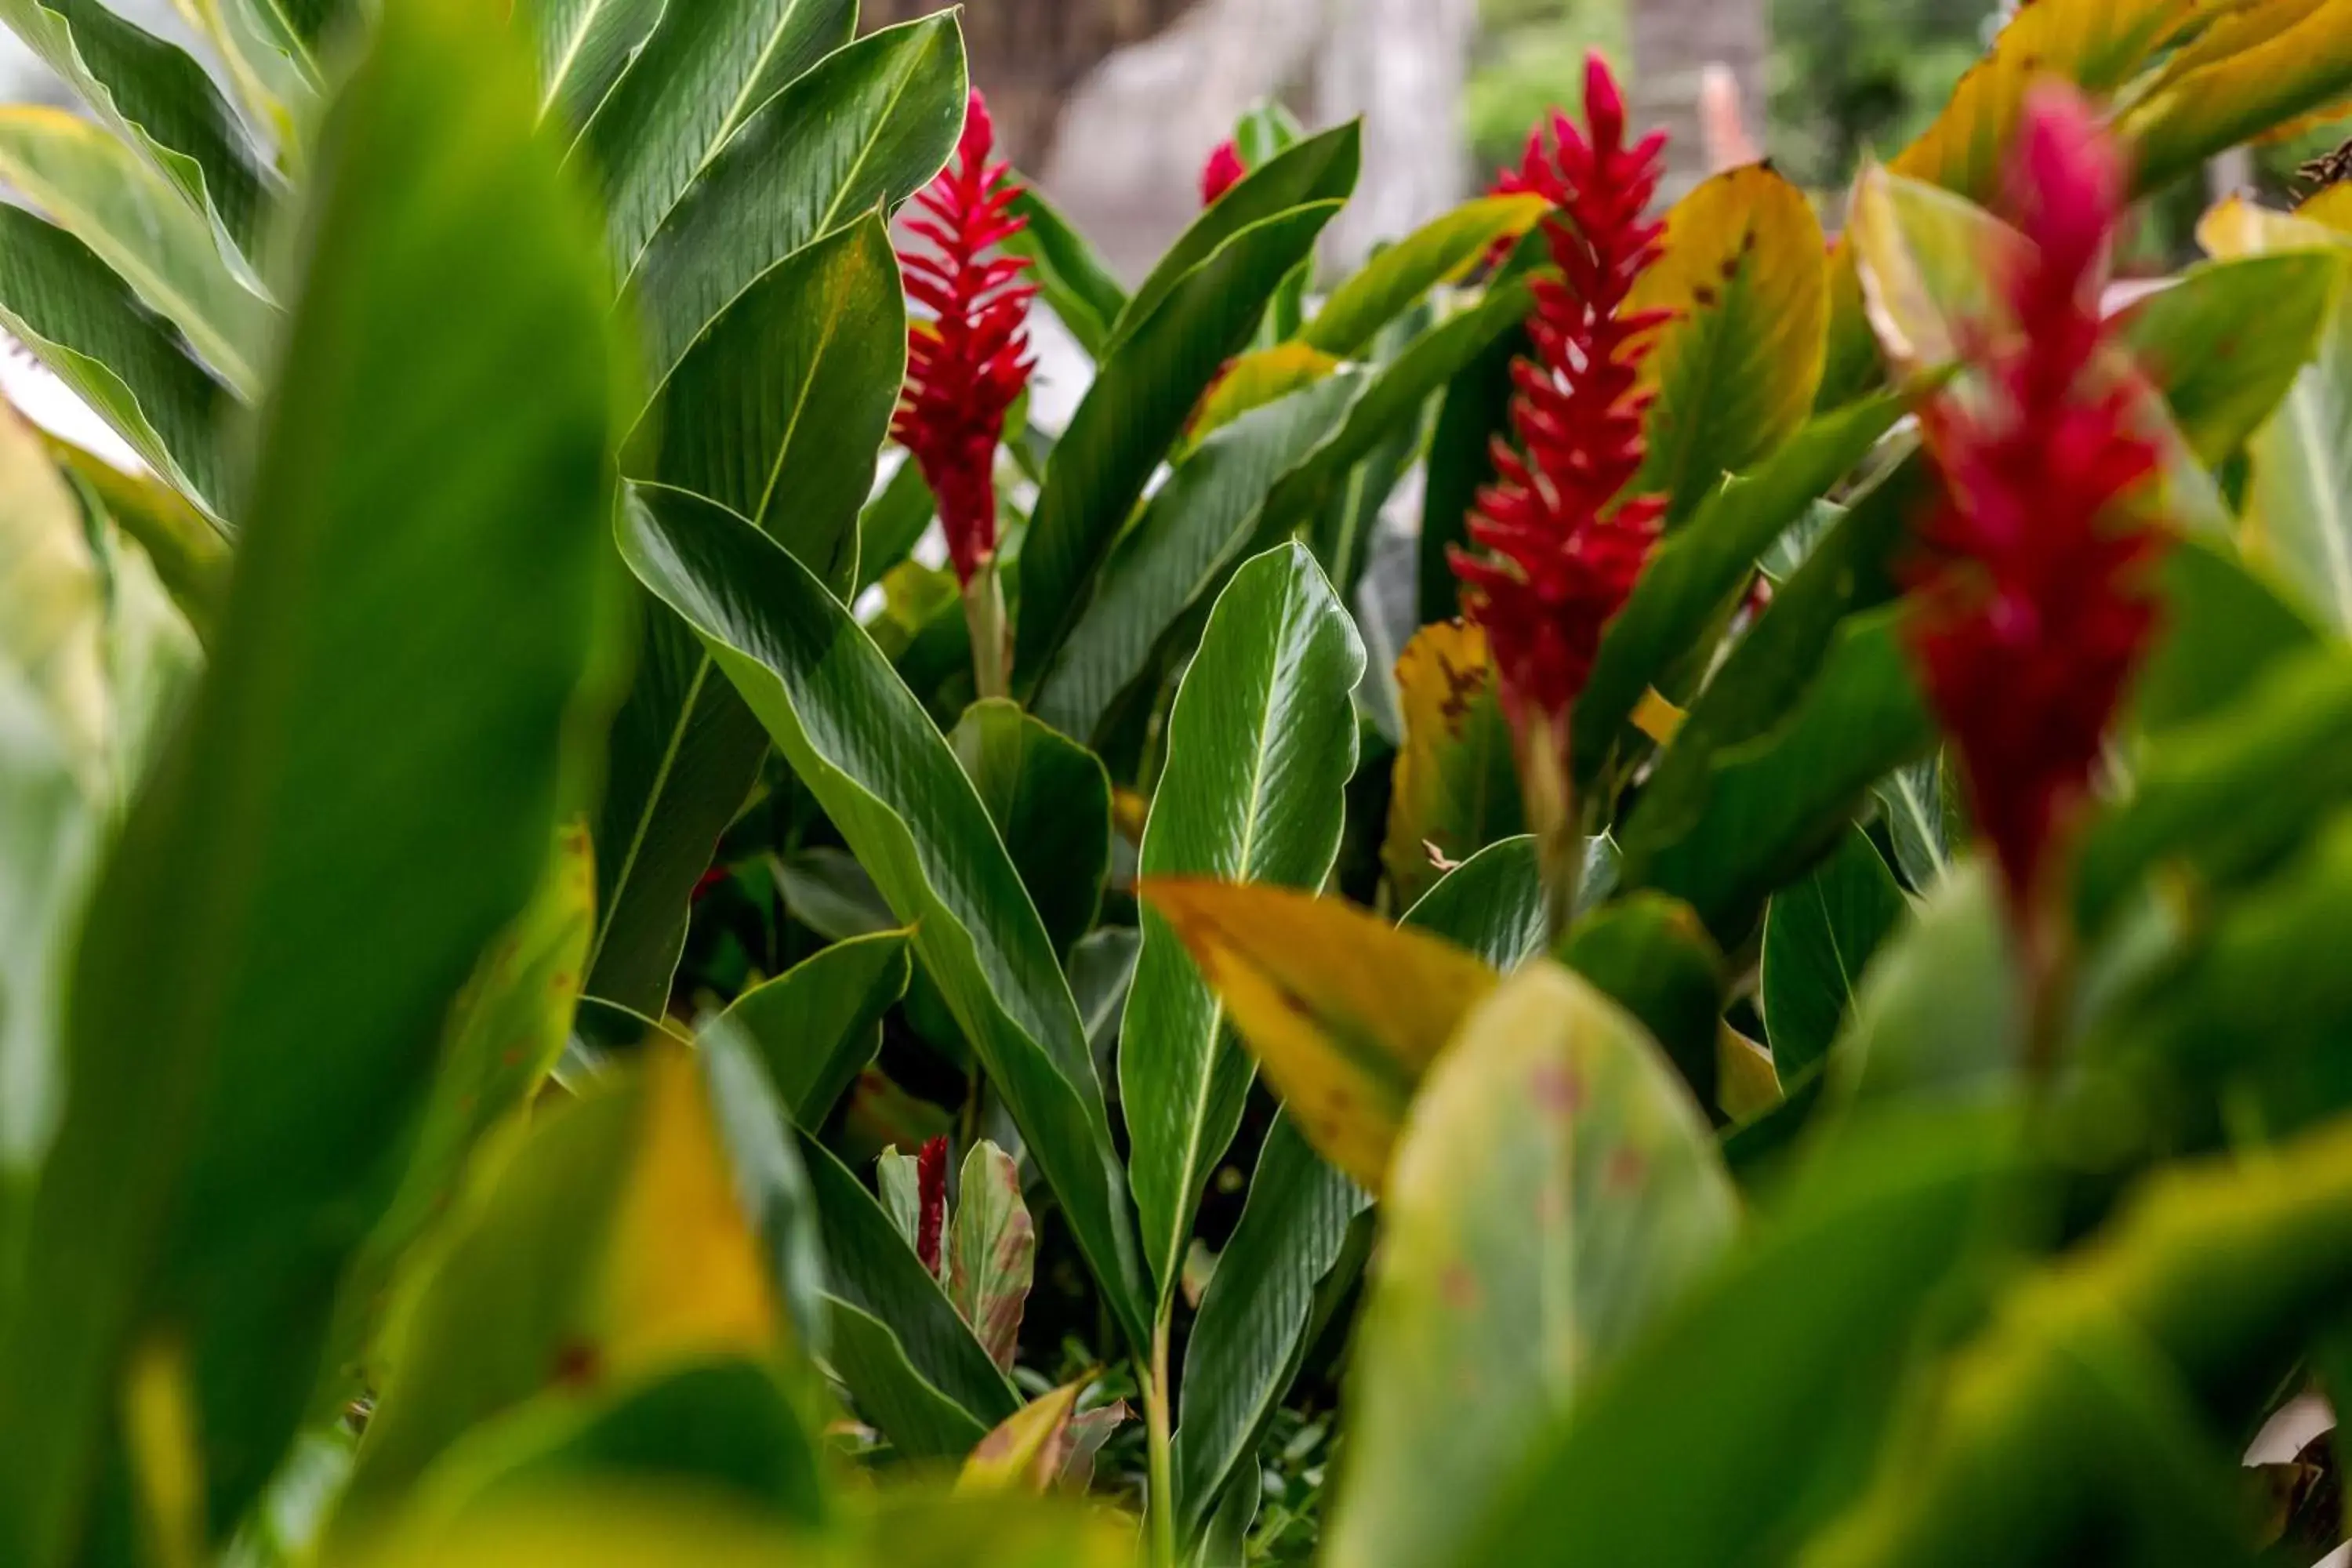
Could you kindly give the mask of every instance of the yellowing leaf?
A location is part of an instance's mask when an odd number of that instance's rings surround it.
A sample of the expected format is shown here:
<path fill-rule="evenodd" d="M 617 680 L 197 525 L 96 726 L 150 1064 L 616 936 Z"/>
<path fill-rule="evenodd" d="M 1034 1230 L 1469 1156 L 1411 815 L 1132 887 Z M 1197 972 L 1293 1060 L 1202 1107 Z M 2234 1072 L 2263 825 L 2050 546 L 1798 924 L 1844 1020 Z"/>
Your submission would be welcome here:
<path fill-rule="evenodd" d="M 1405 737 L 1397 756 L 1382 859 L 1398 909 L 1409 908 L 1441 879 L 1445 866 L 1465 860 L 1483 847 L 1525 830 L 1508 726 L 1500 710 L 1491 655 L 1483 628 L 1460 620 L 1424 626 L 1408 643 L 1395 668 Z"/>
<path fill-rule="evenodd" d="M 966 1459 L 954 1487 L 958 1495 L 1017 1490 L 1044 1493 L 1059 1479 L 1070 1447 L 1070 1429 L 1078 1394 L 1086 1384 L 1082 1382 L 1061 1386 L 1028 1405 L 992 1430 Z"/>
<path fill-rule="evenodd" d="M 1460 205 L 1372 258 L 1360 270 L 1336 288 L 1300 340 L 1329 353 L 1348 358 L 1362 352 L 1381 328 L 1434 289 L 1459 280 L 1497 245 L 1514 242 L 1535 227 L 1552 208 L 1542 195 L 1524 194 L 1482 197 Z"/>
<path fill-rule="evenodd" d="M 1223 1003 L 1243 1037 L 1314 1147 L 1369 1191 L 1380 1192 L 1401 1121 L 1420 1079 L 1467 1013 L 1497 984 L 1497 975 L 1475 956 L 1433 938 L 1393 926 L 1341 901 L 1265 886 L 1165 878 L 1144 881 L 1138 890 L 1170 923 Z"/>
<path fill-rule="evenodd" d="M 1322 380 L 1341 366 L 1340 359 L 1301 342 L 1288 342 L 1237 358 L 1209 390 L 1186 437 L 1192 445 L 1246 414 Z"/>
<path fill-rule="evenodd" d="M 2259 0 L 2221 18 L 2167 71 L 2156 86 L 2121 114 L 2120 128 L 2135 148 L 2137 182 L 2143 190 L 2154 188 L 2220 150 L 2275 130 L 2306 114 L 2333 107 L 2352 86 L 2352 0 Z"/>
<path fill-rule="evenodd" d="M 1670 523 L 1687 516 L 1727 474 L 1748 468 L 1791 436 L 1811 411 L 1822 372 L 1829 305 L 1823 232 L 1803 193 L 1769 166 L 1756 163 L 1717 175 L 1694 189 L 1668 215 L 1662 258 L 1643 274 L 1627 304 L 1630 310 L 1666 310 L 1677 318 L 1660 331 L 1643 368 L 1643 386 L 1658 395 L 1649 418 L 1650 455 L 1638 488 L 1670 497 Z"/>
<path fill-rule="evenodd" d="M 1958 322 L 1990 321 L 2005 309 L 1995 299 L 1992 283 L 2005 256 L 2021 247 L 2022 238 L 1979 205 L 1934 185 L 1874 166 L 1866 169 L 1856 185 L 1846 237 L 1858 269 L 1868 321 L 1888 363 L 1898 376 L 1909 377 L 1955 361 Z"/>
<path fill-rule="evenodd" d="M 1666 700 L 1653 688 L 1644 691 L 1632 717 L 1632 722 L 1643 734 L 1661 746 L 1672 744 L 1687 718 L 1687 711 Z"/>

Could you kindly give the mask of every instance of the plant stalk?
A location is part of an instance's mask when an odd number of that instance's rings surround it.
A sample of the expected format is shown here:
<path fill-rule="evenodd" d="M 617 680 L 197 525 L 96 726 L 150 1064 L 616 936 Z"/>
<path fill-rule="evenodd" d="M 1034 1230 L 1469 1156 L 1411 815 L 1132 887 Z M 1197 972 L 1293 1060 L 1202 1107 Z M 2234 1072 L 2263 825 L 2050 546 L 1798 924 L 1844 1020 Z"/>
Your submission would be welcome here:
<path fill-rule="evenodd" d="M 1539 871 L 1544 888 L 1547 942 L 1555 946 L 1567 933 L 1574 919 L 1585 852 L 1569 755 L 1569 713 L 1532 714 L 1513 728 L 1525 816 L 1537 842 Z"/>
<path fill-rule="evenodd" d="M 1010 697 L 1011 643 L 1001 576 L 992 553 L 980 565 L 963 590 L 963 603 L 971 637 L 977 697 L 982 700 Z"/>
<path fill-rule="evenodd" d="M 1171 1424 L 1169 1377 L 1171 1301 L 1161 1307 L 1154 1326 L 1150 1371 L 1145 1385 L 1149 1464 L 1148 1513 L 1153 1568 L 1177 1568 L 1176 1524 L 1173 1508 Z"/>

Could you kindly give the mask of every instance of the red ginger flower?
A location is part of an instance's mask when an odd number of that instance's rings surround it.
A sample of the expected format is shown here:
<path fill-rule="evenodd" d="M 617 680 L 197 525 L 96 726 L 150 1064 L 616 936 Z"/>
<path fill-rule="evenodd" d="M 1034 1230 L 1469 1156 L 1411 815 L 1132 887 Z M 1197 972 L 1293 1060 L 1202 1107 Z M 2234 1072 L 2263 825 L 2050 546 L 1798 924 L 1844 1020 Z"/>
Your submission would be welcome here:
<path fill-rule="evenodd" d="M 914 458 L 937 501 L 953 566 L 964 585 L 992 558 L 997 540 L 994 459 L 1010 410 L 1027 386 L 1034 367 L 1025 325 L 1035 286 L 1019 281 L 1027 259 L 987 253 L 1028 226 L 1009 211 L 1022 188 L 1008 178 L 1009 164 L 993 161 L 994 128 L 982 94 L 974 89 L 956 158 L 915 201 L 921 213 L 906 225 L 931 248 L 900 255 L 908 296 L 933 314 L 910 329 L 908 377 L 892 435 Z"/>
<path fill-rule="evenodd" d="M 1500 672 L 1503 697 L 1516 724 L 1564 716 L 1588 682 L 1602 631 L 1631 594 L 1656 536 L 1664 502 L 1657 497 L 1620 500 L 1646 458 L 1643 420 L 1650 400 L 1634 390 L 1651 335 L 1671 313 L 1623 310 L 1634 282 L 1659 254 L 1663 226 L 1645 219 L 1660 177 L 1663 134 L 1626 147 L 1624 100 L 1598 54 L 1588 60 L 1586 100 L 1590 140 L 1563 114 L 1554 114 L 1549 153 L 1539 132 L 1515 183 L 1555 203 L 1544 232 L 1560 277 L 1538 280 L 1529 328 L 1538 357 L 1515 363 L 1512 420 L 1526 456 L 1496 442 L 1497 482 L 1484 491 L 1469 525 L 1470 539 L 1500 559 L 1453 552 L 1468 614 L 1486 628 Z"/>
<path fill-rule="evenodd" d="M 1246 175 L 1247 171 L 1234 141 L 1229 139 L 1217 146 L 1209 156 L 1201 174 L 1201 199 L 1204 208 L 1214 205 Z"/>
<path fill-rule="evenodd" d="M 918 1254 L 925 1268 L 935 1276 L 939 1274 L 941 1258 L 941 1241 L 947 1206 L 947 1170 L 949 1145 L 946 1136 L 931 1138 L 922 1144 L 918 1153 L 917 1174 L 919 1200 Z"/>
<path fill-rule="evenodd" d="M 1979 823 L 1997 853 L 2014 909 L 2028 910 L 2042 889 L 2051 846 L 2086 792 L 2112 716 L 2156 629 L 2157 611 L 2138 578 L 2163 543 L 2161 533 L 2117 515 L 2117 505 L 2157 468 L 2156 448 L 2131 429 L 2137 387 L 2098 366 L 2106 336 L 2099 305 L 2111 239 L 2123 212 L 2126 182 L 2122 159 L 2088 105 L 2070 89 L 2044 88 L 2029 100 L 2011 174 L 2010 206 L 2031 246 L 2001 264 L 1998 283 L 2016 322 L 2006 337 L 1973 331 L 1963 346 L 1985 383 L 1979 403 L 1941 398 L 1923 417 L 1946 491 L 1926 528 L 1911 643 L 1931 701 L 1959 752 Z"/>

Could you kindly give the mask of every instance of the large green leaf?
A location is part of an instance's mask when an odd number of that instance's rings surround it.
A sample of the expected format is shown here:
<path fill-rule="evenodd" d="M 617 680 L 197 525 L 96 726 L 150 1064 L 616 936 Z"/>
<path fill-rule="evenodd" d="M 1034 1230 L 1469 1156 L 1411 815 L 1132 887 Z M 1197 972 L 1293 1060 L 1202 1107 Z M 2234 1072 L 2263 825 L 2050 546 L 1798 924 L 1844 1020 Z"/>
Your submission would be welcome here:
<path fill-rule="evenodd" d="M 600 177 L 614 254 L 624 275 L 634 268 L 648 242 L 678 201 L 731 138 L 769 99 L 851 38 L 856 17 L 856 0 L 681 0 L 664 8 L 655 29 L 609 93 L 588 101 L 593 111 L 581 140 Z"/>
<path fill-rule="evenodd" d="M 1073 1232 L 1123 1327 L 1142 1341 L 1144 1289 L 1099 1084 L 1075 1005 L 1045 931 L 972 785 L 942 738 L 880 653 L 813 574 L 749 525 L 709 509 L 673 505 L 674 491 L 638 491 L 619 524 L 624 555 L 643 582 L 692 625 L 865 866 L 899 919 L 917 929 L 916 952 L 1023 1130 L 1030 1153 L 1059 1195 Z"/>
<path fill-rule="evenodd" d="M 838 1296 L 828 1298 L 832 1363 L 862 1413 L 902 1453 L 914 1459 L 961 1460 L 985 1436 L 990 1428 L 937 1386 L 915 1365 L 896 1332 L 881 1318 Z"/>
<path fill-rule="evenodd" d="M 1276 287 L 1309 252 L 1339 205 L 1327 202 L 1291 210 L 1240 231 L 1220 249 L 1181 278 L 1149 312 L 1120 335 L 1054 452 L 1020 557 L 1021 613 L 1015 644 L 1015 674 L 1032 685 L 1077 621 L 1088 587 L 1201 396 L 1225 362 L 1247 343 Z"/>
<path fill-rule="evenodd" d="M 541 110 L 568 127 L 583 127 L 645 45 L 665 15 L 666 0 L 524 0 L 517 7 L 535 40 L 541 87 Z"/>
<path fill-rule="evenodd" d="M 1163 638 L 1242 556 L 1273 484 L 1336 426 L 1360 386 L 1354 376 L 1343 374 L 1253 411 L 1210 435 L 1152 497 L 1134 526 L 1113 543 L 1087 603 L 1039 680 L 1031 704 L 1043 720 L 1076 736 L 1094 735 L 1120 695 L 1151 669 Z"/>
<path fill-rule="evenodd" d="M 2140 671 L 2130 699 L 2135 723 L 2151 732 L 2172 729 L 2233 706 L 2263 669 L 2325 640 L 2316 624 L 2242 562 L 2234 549 L 2185 537 L 2172 542 L 2153 574 L 2161 606 L 2159 637 Z"/>
<path fill-rule="evenodd" d="M 1328 1549 L 1336 1561 L 1377 1566 L 1447 1563 L 1511 1479 L 1522 1451 L 1714 1263 L 1732 1236 L 1738 1205 L 1707 1124 L 1671 1067 L 1634 1020 L 1566 970 L 1540 963 L 1518 973 L 1472 1015 L 1414 1100 L 1382 1196 L 1382 1241 L 1351 1360 L 1344 1456 L 1334 1492 Z"/>
<path fill-rule="evenodd" d="M 1766 1542 L 1797 1542 L 1864 1482 L 1924 1308 L 1982 1233 L 1987 1209 L 2018 1165 L 2008 1133 L 1972 1120 L 1907 1121 L 1848 1135 L 1715 1277 L 1584 1393 L 1562 1420 L 1506 1462 L 1511 1473 L 1503 1500 L 1449 1556 L 1462 1566 L 1504 1563 L 1643 1563 L 1643 1568 L 1714 1568 L 1769 1556 Z M 1652 1495 L 1660 1476 L 1675 1477 L 1675 1495 L 1660 1507 L 1626 1506 Z"/>
<path fill-rule="evenodd" d="M 722 1014 L 756 1052 L 796 1125 L 822 1127 L 842 1094 L 878 1051 L 882 1016 L 904 994 L 909 979 L 909 932 L 887 931 L 834 943 L 777 978 L 745 992 Z"/>
<path fill-rule="evenodd" d="M 1142 877 L 1192 876 L 1318 889 L 1337 858 L 1358 746 L 1351 694 L 1365 671 L 1361 640 L 1309 552 L 1295 542 L 1245 564 L 1219 600 L 1169 721 L 1168 755 L 1141 844 Z M 1249 1060 L 1232 1038 L 1223 1006 L 1164 918 L 1147 910 L 1141 953 L 1122 1024 L 1118 1077 L 1131 1147 L 1129 1167 L 1144 1247 L 1164 1304 L 1173 1294 L 1206 1179 L 1237 1131 L 1252 1074 Z"/>
<path fill-rule="evenodd" d="M 1806 879 L 1775 893 L 1767 910 L 1761 961 L 1760 997 L 1775 1065 L 1784 1082 L 1792 1080 L 1828 1053 L 1850 1009 L 1864 972 L 1880 947 L 1907 914 L 1907 905 L 1895 879 L 1865 835 L 1852 829 L 1832 856 Z"/>
<path fill-rule="evenodd" d="M 2200 264 L 2132 310 L 2118 325 L 2122 337 L 2152 381 L 2163 388 L 2183 434 L 2201 458 L 2215 465 L 2226 460 L 2271 417 L 2311 356 L 2346 269 L 2337 258 L 2305 252 Z"/>
<path fill-rule="evenodd" d="M 1854 998 L 1854 1006 L 1826 1063 L 1847 1091 L 1879 1100 L 1910 1096 L 1948 1101 L 1997 1099 L 2011 1087 L 2024 1066 L 2025 1011 L 1992 868 L 1973 858 L 1959 865 L 1921 906 L 1912 922 L 1887 938 Z"/>
<path fill-rule="evenodd" d="M 1323 1319 L 1334 1309 L 1332 1286 L 1350 1283 L 1347 1241 L 1371 1203 L 1362 1190 L 1315 1153 L 1286 1113 L 1270 1129 L 1251 1181 L 1241 1219 L 1220 1256 L 1192 1328 L 1184 1363 L 1173 1466 L 1179 1530 L 1187 1540 L 1205 1530 L 1219 1498 L 1250 1462 L 1267 1425 L 1278 1410 Z"/>
<path fill-rule="evenodd" d="M 1478 955 L 1492 967 L 1507 974 L 1545 950 L 1548 935 L 1544 896 L 1534 838 L 1524 836 L 1492 844 L 1450 872 L 1403 915 L 1401 925 L 1435 934 Z M 1599 837 L 1588 839 L 1574 912 L 1579 918 L 1601 907 L 1615 893 L 1619 869 L 1617 847 L 1612 838 Z"/>
<path fill-rule="evenodd" d="M 3 1556 L 35 1568 L 60 1561 L 74 1545 L 124 1361 L 159 1332 L 185 1349 L 215 1530 L 225 1530 L 268 1477 L 301 1415 L 345 1258 L 391 1197 L 390 1174 L 431 1082 L 445 1013 L 483 949 L 529 898 L 555 827 L 561 757 L 597 624 L 613 395 L 602 262 L 550 145 L 534 139 L 530 72 L 499 18 L 457 0 L 421 0 L 394 8 L 331 123 L 278 393 L 265 411 L 238 570 L 205 685 L 156 786 L 142 800 L 99 893 L 76 973 L 67 1109 L 27 1236 L 26 1292 L 0 1326 Z"/>
<path fill-rule="evenodd" d="M 215 426 L 232 395 L 188 350 L 172 323 L 140 300 L 122 279 L 81 241 L 20 207 L 0 207 L 0 322 L 115 428 L 142 458 L 191 499 L 216 516 L 234 506 L 230 468 Z"/>
<path fill-rule="evenodd" d="M 1512 362 L 1531 351 L 1524 327 L 1506 331 L 1472 359 L 1450 380 L 1431 436 L 1417 565 L 1417 620 L 1423 625 L 1452 618 L 1461 613 L 1460 589 L 1450 564 L 1449 551 L 1468 546 L 1467 523 L 1479 489 L 1492 480 L 1494 441 L 1509 435 L 1508 409 L 1514 394 Z"/>
<path fill-rule="evenodd" d="M 1657 395 L 1648 417 L 1649 455 L 1634 490 L 1665 495 L 1671 529 L 1718 489 L 1724 474 L 1747 468 L 1770 453 L 1803 424 L 1821 378 L 1828 304 L 1823 242 L 1818 220 L 1802 193 L 1768 164 L 1752 164 L 1717 174 L 1691 192 L 1667 215 L 1663 255 L 1640 279 L 1626 304 L 1629 310 L 1670 310 L 1675 318 L 1659 331 L 1643 368 L 1643 384 Z"/>
<path fill-rule="evenodd" d="M 1353 195 L 1361 167 L 1361 128 L 1353 121 L 1290 145 L 1255 168 L 1223 198 L 1202 214 L 1160 259 L 1118 316 L 1110 337 L 1115 347 L 1135 334 L 1188 276 L 1247 229 L 1301 207 L 1344 202 Z"/>
<path fill-rule="evenodd" d="M 1590 683 L 1575 708 L 1571 752 L 1580 781 L 1587 784 L 1599 776 L 1620 733 L 1647 689 L 1665 678 L 1747 583 L 1759 557 L 1866 455 L 1903 415 L 1906 399 L 1897 395 L 1875 397 L 1820 417 L 1766 462 L 1717 491 L 1689 521 L 1658 547 L 1626 605 L 1604 632 Z"/>
<path fill-rule="evenodd" d="M 646 330 L 649 384 L 657 389 L 708 325 L 774 264 L 825 233 L 877 208 L 898 204 L 924 186 L 945 163 L 962 125 L 967 91 L 962 40 L 952 14 L 874 33 L 836 52 L 762 104 L 696 176 L 636 257 L 626 277 Z"/>
<path fill-rule="evenodd" d="M 0 110 L 0 176 L 89 248 L 152 307 L 178 325 L 199 353 L 241 395 L 256 395 L 274 312 L 226 267 L 205 219 L 188 205 L 183 195 L 113 135 L 80 117 L 47 107 L 25 105 Z"/>
<path fill-rule="evenodd" d="M 1298 340 L 1324 353 L 1346 359 L 1363 353 L 1382 328 L 1435 289 L 1465 274 L 1500 241 L 1516 241 L 1552 209 L 1540 195 L 1521 195 L 1484 197 L 1454 209 L 1376 256 L 1332 292 Z"/>
<path fill-rule="evenodd" d="M 0 17 L 86 102 L 94 114 L 158 167 L 215 229 L 233 257 L 252 262 L 280 184 L 203 68 L 186 53 L 122 19 L 100 0 L 0 0 Z"/>
<path fill-rule="evenodd" d="M 1066 955 L 1094 924 L 1111 863 L 1112 808 L 1109 778 L 1098 758 L 1005 699 L 991 699 L 966 710 L 949 742 L 975 786 L 1042 919 L 1055 952 Z"/>
<path fill-rule="evenodd" d="M 662 482 L 713 500 L 757 524 L 845 597 L 856 577 L 860 512 L 872 488 L 876 458 L 887 436 L 907 363 L 907 317 L 888 233 L 879 215 L 868 214 L 853 225 L 801 250 L 767 270 L 713 321 L 671 374 L 654 416 L 661 431 L 652 469 Z"/>
<path fill-rule="evenodd" d="M 1678 1071 L 1700 1106 L 1716 1107 L 1727 1097 L 1721 1071 L 1727 973 L 1722 952 L 1688 905 L 1650 890 L 1636 889 L 1580 916 L 1565 939 L 1555 944 L 1554 957 L 1633 1017 Z"/>
<path fill-rule="evenodd" d="M 1129 295 L 1085 237 L 1030 184 L 1024 182 L 1012 205 L 1010 213 L 1025 220 L 1026 227 L 1003 243 L 1007 253 L 1026 257 L 1033 263 L 1028 278 L 1039 286 L 1043 300 L 1089 356 L 1099 358 L 1109 343 L 1111 329 L 1128 305 Z"/>

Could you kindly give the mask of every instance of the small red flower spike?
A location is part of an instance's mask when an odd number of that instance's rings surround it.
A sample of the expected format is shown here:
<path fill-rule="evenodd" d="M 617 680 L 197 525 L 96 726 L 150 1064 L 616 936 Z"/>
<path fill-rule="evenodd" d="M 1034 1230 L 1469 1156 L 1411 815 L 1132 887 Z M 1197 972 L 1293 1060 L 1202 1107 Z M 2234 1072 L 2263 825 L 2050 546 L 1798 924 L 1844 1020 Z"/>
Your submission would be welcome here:
<path fill-rule="evenodd" d="M 929 248 L 900 255 L 908 295 L 931 313 L 910 328 L 908 377 L 891 433 L 914 458 L 934 495 L 958 579 L 966 587 L 994 554 L 998 538 L 993 461 L 1010 410 L 1026 389 L 1034 366 L 1025 323 L 1036 287 L 1020 280 L 1028 260 L 991 252 L 1028 226 L 1010 210 L 1022 187 L 1009 179 L 1009 164 L 994 161 L 994 128 L 982 94 L 974 89 L 957 156 L 916 200 L 920 212 L 906 225 Z"/>
<path fill-rule="evenodd" d="M 1214 205 L 1246 175 L 1247 171 L 1234 142 L 1228 139 L 1214 149 L 1203 167 L 1201 177 L 1201 199 L 1204 208 Z"/>
<path fill-rule="evenodd" d="M 2121 156 L 2089 105 L 2069 88 L 2042 87 L 2029 99 L 2009 180 L 2009 210 L 2030 242 L 1997 280 L 2015 323 L 2001 332 L 1979 328 L 1962 345 L 1982 384 L 1980 398 L 1940 397 L 1923 416 L 1945 491 L 1924 531 L 1910 641 L 1930 700 L 1958 752 L 1979 824 L 1997 854 L 2013 910 L 2028 919 L 2045 889 L 2053 848 L 2088 790 L 2111 720 L 2157 629 L 2158 613 L 2142 579 L 2165 542 L 2159 531 L 2118 515 L 2118 505 L 2158 468 L 2157 449 L 2131 428 L 2137 389 L 2099 368 L 2107 331 L 2099 309 L 2112 239 L 2124 210 L 2127 179 Z"/>
<path fill-rule="evenodd" d="M 940 1269 L 942 1236 L 947 1206 L 947 1171 L 949 1142 L 945 1136 L 927 1140 L 919 1152 L 917 1172 L 919 1204 L 917 1250 L 925 1268 L 937 1277 Z"/>
<path fill-rule="evenodd" d="M 1505 707 L 1523 736 L 1538 722 L 1565 736 L 1564 719 L 1589 679 L 1602 631 L 1628 597 L 1654 541 L 1664 504 L 1660 498 L 1622 496 L 1643 465 L 1646 397 L 1634 390 L 1651 336 L 1671 315 L 1623 310 L 1635 281 L 1658 255 L 1663 226 L 1646 217 L 1660 178 L 1664 137 L 1654 134 L 1628 148 L 1623 100 L 1598 54 L 1587 61 L 1587 137 L 1564 113 L 1553 116 L 1549 150 L 1538 133 L 1512 187 L 1545 195 L 1560 209 L 1546 221 L 1545 235 L 1559 277 L 1538 280 L 1530 328 L 1537 357 L 1516 363 L 1512 423 L 1525 454 L 1496 443 L 1497 481 L 1481 494 L 1468 533 L 1490 556 L 1456 551 L 1452 558 L 1469 615 L 1486 629 L 1497 662 Z"/>

